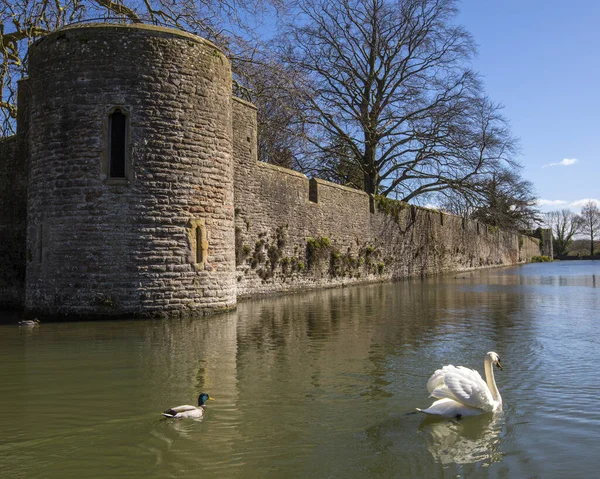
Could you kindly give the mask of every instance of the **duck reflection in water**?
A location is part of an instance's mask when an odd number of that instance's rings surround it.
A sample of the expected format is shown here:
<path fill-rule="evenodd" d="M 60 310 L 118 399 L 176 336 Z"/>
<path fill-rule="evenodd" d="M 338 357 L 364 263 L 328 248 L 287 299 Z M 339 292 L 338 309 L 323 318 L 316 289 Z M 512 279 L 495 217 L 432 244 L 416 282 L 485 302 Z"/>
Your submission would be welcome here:
<path fill-rule="evenodd" d="M 427 417 L 420 425 L 419 430 L 425 436 L 428 449 L 436 461 L 444 465 L 455 464 L 467 464 L 481 462 L 485 462 L 489 464 L 502 460 L 502 454 L 499 450 L 502 414 L 485 414 L 477 416 L 450 421 L 431 416 Z"/>

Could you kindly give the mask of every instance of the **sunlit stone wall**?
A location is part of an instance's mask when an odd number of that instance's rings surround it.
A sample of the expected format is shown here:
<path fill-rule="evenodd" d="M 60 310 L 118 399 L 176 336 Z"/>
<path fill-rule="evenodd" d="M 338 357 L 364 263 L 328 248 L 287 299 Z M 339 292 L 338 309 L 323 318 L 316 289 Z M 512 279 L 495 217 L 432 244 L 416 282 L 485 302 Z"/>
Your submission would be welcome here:
<path fill-rule="evenodd" d="M 175 30 L 142 25 L 92 25 L 62 29 L 42 38 L 30 48 L 31 109 L 27 249 L 26 309 L 30 315 L 103 315 L 178 316 L 230 308 L 235 305 L 231 91 L 231 71 L 228 59 L 211 43 L 193 35 Z M 107 178 L 108 117 L 117 107 L 129 118 L 126 178 Z"/>
<path fill-rule="evenodd" d="M 371 204 L 366 193 L 317 179 L 310 180 L 303 174 L 283 168 L 257 162 L 256 143 L 256 108 L 242 101 L 234 101 L 234 123 L 237 292 L 241 296 L 406 278 L 526 262 L 539 253 L 539 241 L 530 237 L 502 231 L 477 222 L 389 200 L 381 204 L 375 201 Z"/>

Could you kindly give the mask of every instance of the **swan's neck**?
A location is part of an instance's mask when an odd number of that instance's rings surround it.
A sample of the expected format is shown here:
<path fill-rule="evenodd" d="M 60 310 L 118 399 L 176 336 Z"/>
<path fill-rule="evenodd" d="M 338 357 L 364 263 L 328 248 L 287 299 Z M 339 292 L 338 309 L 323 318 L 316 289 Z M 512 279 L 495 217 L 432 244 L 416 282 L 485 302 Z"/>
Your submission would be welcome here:
<path fill-rule="evenodd" d="M 492 360 L 486 357 L 484 364 L 486 382 L 494 400 L 501 405 L 502 401 L 499 391 L 496 385 L 494 376 Z"/>

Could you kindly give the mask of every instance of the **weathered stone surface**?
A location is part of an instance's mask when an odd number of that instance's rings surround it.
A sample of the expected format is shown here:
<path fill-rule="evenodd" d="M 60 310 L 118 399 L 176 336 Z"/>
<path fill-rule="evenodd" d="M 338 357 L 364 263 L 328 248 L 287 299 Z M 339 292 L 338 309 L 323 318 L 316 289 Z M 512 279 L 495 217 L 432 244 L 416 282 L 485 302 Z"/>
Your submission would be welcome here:
<path fill-rule="evenodd" d="M 30 152 L 27 247 L 32 259 L 27 263 L 26 308 L 31 314 L 108 315 L 165 313 L 175 315 L 211 309 L 225 309 L 235 305 L 233 234 L 233 184 L 231 106 L 231 75 L 229 62 L 215 46 L 197 37 L 177 31 L 145 26 L 132 27 L 99 25 L 65 29 L 43 38 L 30 49 L 31 92 Z M 126 181 L 111 182 L 106 171 L 108 113 L 117 106 L 125 110 L 129 118 L 129 170 Z M 189 233 L 194 221 L 203 219 L 208 237 L 208 267 L 198 267 Z M 207 291 L 197 285 L 210 285 Z"/>
<path fill-rule="evenodd" d="M 398 279 L 526 262 L 539 253 L 539 242 L 532 238 L 502 231 L 454 216 L 390 201 L 395 211 L 386 211 L 385 207 L 374 207 L 374 213 L 370 212 L 369 197 L 363 192 L 318 179 L 309 180 L 302 174 L 283 168 L 256 162 L 256 112 L 254 107 L 242 101 L 234 101 L 234 133 L 237 288 L 238 297 L 372 281 Z"/>
<path fill-rule="evenodd" d="M 26 216 L 26 168 L 19 151 L 19 138 L 15 136 L 0 141 L 0 282 L 0 307 L 17 308 L 23 304 L 24 294 L 23 286 L 25 279 L 25 238 Z"/>

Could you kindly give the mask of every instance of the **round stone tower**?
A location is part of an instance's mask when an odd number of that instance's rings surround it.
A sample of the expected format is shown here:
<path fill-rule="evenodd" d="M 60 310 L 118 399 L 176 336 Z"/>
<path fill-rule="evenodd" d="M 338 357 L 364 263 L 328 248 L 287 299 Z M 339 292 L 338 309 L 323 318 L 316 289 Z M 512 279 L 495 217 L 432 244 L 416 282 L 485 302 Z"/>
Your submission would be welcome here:
<path fill-rule="evenodd" d="M 235 305 L 235 258 L 233 188 L 231 71 L 228 59 L 210 42 L 182 31 L 139 24 L 133 25 L 93 24 L 62 29 L 40 39 L 30 49 L 29 67 L 31 90 L 30 108 L 26 296 L 27 315 L 76 317 L 131 316 L 163 317 L 189 315 L 231 308 Z"/>

